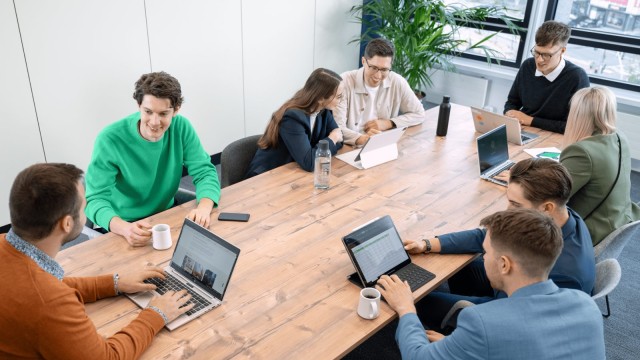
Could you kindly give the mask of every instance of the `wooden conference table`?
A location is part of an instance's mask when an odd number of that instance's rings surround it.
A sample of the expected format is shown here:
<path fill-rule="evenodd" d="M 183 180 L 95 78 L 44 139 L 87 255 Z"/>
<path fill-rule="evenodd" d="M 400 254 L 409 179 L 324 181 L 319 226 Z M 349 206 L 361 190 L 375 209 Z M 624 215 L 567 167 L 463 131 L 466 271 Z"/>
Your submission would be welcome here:
<path fill-rule="evenodd" d="M 505 188 L 480 180 L 473 127 L 469 108 L 453 104 L 447 138 L 434 136 L 438 108 L 427 110 L 425 124 L 409 129 L 400 141 L 398 160 L 363 171 L 357 170 L 335 158 L 332 165 L 331 189 L 324 191 L 313 189 L 313 176 L 292 163 L 222 190 L 221 206 L 212 214 L 211 230 L 240 248 L 241 253 L 222 306 L 171 332 L 163 330 L 144 354 L 143 359 L 310 358 L 340 358 L 394 319 L 396 314 L 385 304 L 376 320 L 364 320 L 356 314 L 359 289 L 345 278 L 354 270 L 340 239 L 352 229 L 377 216 L 390 214 L 403 238 L 412 239 L 476 227 L 482 217 L 506 207 Z M 118 235 L 107 234 L 60 252 L 57 258 L 69 276 L 87 276 L 139 268 L 147 264 L 167 265 L 173 250 L 155 251 L 152 247 L 132 248 Z M 123 295 L 87 305 L 87 312 L 101 335 L 110 336 L 125 326 L 137 316 L 140 309 Z M 438 276 L 413 294 L 420 299 L 473 259 L 475 255 L 448 255 L 430 254 L 413 256 L 414 261 Z M 192 202 L 150 217 L 150 223 L 169 223 L 175 244 L 185 215 L 194 206 Z M 541 136 L 526 147 L 560 146 L 561 136 L 530 128 Z M 250 212 L 249 223 L 217 222 L 217 212 Z M 509 145 L 512 159 L 527 158 L 521 146 Z"/>

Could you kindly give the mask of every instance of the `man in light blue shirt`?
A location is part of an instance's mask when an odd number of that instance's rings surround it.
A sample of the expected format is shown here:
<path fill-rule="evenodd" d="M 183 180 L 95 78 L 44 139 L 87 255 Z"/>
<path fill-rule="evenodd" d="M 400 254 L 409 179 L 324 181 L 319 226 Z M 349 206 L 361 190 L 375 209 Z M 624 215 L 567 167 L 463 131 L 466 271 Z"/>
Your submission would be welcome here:
<path fill-rule="evenodd" d="M 396 337 L 403 359 L 605 359 L 603 327 L 601 313 L 591 298 L 582 291 L 559 288 L 547 277 L 563 246 L 561 231 L 550 217 L 538 211 L 530 209 L 510 209 L 485 217 L 480 224 L 488 229 L 483 245 L 485 253 L 484 267 L 492 288 L 505 292 L 508 297 L 465 308 L 460 312 L 454 332 L 449 337 L 432 331 L 425 331 L 417 316 L 410 287 L 396 276 L 382 276 L 376 287 L 400 317 Z"/>

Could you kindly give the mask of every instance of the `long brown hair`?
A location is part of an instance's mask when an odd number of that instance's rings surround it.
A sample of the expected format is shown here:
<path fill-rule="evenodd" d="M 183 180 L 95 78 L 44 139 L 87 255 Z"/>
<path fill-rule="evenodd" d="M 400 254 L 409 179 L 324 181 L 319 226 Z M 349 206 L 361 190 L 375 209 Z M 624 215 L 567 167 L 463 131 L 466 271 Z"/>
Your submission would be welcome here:
<path fill-rule="evenodd" d="M 318 68 L 311 73 L 303 88 L 297 91 L 292 98 L 285 102 L 278 110 L 273 113 L 270 121 L 266 128 L 265 132 L 259 140 L 258 145 L 261 149 L 274 148 L 278 147 L 279 127 L 280 123 L 286 110 L 291 109 L 299 109 L 308 114 L 321 110 L 320 100 L 332 99 L 335 95 L 342 79 L 338 74 L 330 70 L 322 68 Z"/>

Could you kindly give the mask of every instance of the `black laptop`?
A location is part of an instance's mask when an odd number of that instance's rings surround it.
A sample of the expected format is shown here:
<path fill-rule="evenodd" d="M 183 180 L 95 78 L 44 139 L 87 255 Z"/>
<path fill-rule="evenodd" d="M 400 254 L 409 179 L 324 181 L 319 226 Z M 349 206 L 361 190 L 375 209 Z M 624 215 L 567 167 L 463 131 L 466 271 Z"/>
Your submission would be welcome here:
<path fill-rule="evenodd" d="M 354 230 L 349 234 L 343 237 L 342 241 L 357 272 L 349 276 L 349 280 L 362 287 L 374 287 L 380 276 L 396 274 L 399 278 L 408 282 L 413 292 L 435 278 L 434 274 L 412 263 L 409 255 L 404 248 L 402 241 L 389 215 L 377 218 Z"/>

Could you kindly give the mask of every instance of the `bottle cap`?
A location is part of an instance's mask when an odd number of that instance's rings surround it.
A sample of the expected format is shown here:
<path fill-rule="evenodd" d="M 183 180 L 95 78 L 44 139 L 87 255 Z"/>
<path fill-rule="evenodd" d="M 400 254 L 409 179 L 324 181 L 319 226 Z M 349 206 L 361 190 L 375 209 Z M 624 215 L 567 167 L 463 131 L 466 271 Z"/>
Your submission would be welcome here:
<path fill-rule="evenodd" d="M 320 140 L 318 144 L 320 150 L 329 150 L 329 144 L 327 140 Z"/>
<path fill-rule="evenodd" d="M 448 95 L 444 95 L 443 98 L 443 103 L 449 103 L 450 101 L 450 96 Z"/>

